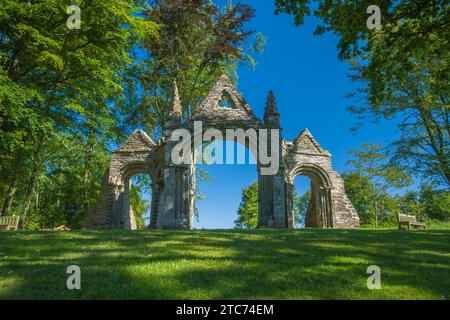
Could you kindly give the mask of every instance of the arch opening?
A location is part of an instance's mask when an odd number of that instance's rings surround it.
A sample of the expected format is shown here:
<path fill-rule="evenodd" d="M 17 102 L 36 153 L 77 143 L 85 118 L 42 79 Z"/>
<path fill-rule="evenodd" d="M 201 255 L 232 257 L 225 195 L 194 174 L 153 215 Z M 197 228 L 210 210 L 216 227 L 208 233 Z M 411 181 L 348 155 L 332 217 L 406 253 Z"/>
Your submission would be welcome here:
<path fill-rule="evenodd" d="M 220 108 L 229 109 L 235 109 L 236 107 L 236 106 L 229 93 L 223 90 L 221 98 L 219 101 L 219 106 Z"/>
<path fill-rule="evenodd" d="M 290 197 L 291 207 L 294 215 L 295 210 L 303 215 L 303 219 L 298 227 L 327 228 L 332 228 L 334 225 L 332 208 L 331 187 L 331 181 L 328 175 L 324 170 L 317 166 L 312 164 L 298 166 L 292 173 L 290 177 L 290 183 L 291 193 Z M 309 181 L 309 189 L 306 188 Z M 300 190 L 295 186 L 301 186 Z M 298 180 L 299 183 L 294 183 Z"/>
<path fill-rule="evenodd" d="M 242 198 L 242 189 L 250 186 L 258 180 L 258 175 L 256 162 L 256 158 L 248 147 L 236 141 L 229 141 L 226 139 L 214 142 L 222 148 L 218 155 L 224 160 L 218 163 L 213 163 L 206 161 L 200 164 L 196 164 L 196 169 L 197 185 L 195 207 L 195 214 L 193 220 L 193 224 L 194 229 L 231 229 L 235 227 L 238 216 L 237 212 Z"/>
<path fill-rule="evenodd" d="M 161 181 L 161 174 L 158 174 L 159 170 L 154 168 L 145 161 L 131 161 L 115 170 L 116 173 L 113 180 L 116 181 L 115 194 L 116 194 L 113 206 L 114 225 L 127 230 L 140 230 L 151 227 L 156 224 L 158 209 L 159 192 L 158 181 Z"/>
<path fill-rule="evenodd" d="M 294 217 L 295 227 L 301 229 L 305 228 L 305 221 L 307 213 L 311 198 L 311 181 L 308 177 L 304 176 L 297 176 L 294 180 L 293 187 L 294 185 L 292 199 L 293 197 L 292 204 L 294 213 Z"/>
<path fill-rule="evenodd" d="M 119 224 L 121 226 L 125 229 L 132 230 L 142 230 L 149 227 L 153 218 L 152 213 L 157 212 L 154 208 L 153 186 L 150 174 L 145 172 L 137 172 L 125 176 L 123 180 L 123 187 L 119 197 L 119 206 L 121 214 Z"/>

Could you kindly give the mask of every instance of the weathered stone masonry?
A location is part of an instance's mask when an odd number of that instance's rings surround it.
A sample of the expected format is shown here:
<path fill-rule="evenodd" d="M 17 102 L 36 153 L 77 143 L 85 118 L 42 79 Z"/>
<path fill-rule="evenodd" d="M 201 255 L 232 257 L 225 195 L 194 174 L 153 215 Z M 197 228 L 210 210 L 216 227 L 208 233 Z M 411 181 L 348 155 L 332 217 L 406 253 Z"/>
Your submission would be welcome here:
<path fill-rule="evenodd" d="M 103 178 L 99 198 L 94 208 L 89 211 L 84 223 L 85 228 L 109 228 L 136 229 L 136 223 L 130 204 L 130 180 L 133 175 L 145 173 L 150 176 L 152 183 L 152 195 L 150 228 L 159 229 L 165 228 L 184 229 L 191 229 L 194 215 L 195 187 L 195 165 L 174 165 L 171 160 L 171 152 L 177 142 L 169 141 L 173 131 L 179 128 L 184 128 L 193 132 L 193 121 L 202 121 L 204 131 L 211 127 L 222 131 L 225 138 L 225 129 L 280 129 L 280 117 L 274 96 L 270 91 L 266 104 L 264 121 L 259 120 L 246 102 L 227 77 L 222 77 L 197 109 L 188 122 L 182 123 L 182 108 L 176 87 L 173 109 L 164 129 L 165 137 L 158 142 L 154 142 L 144 131 L 137 130 L 128 138 L 124 145 L 113 153 L 110 165 Z M 294 228 L 293 194 L 295 177 L 301 175 L 308 176 L 311 181 L 311 198 L 306 217 L 306 226 L 324 228 L 346 228 L 359 226 L 359 218 L 345 191 L 343 181 L 339 174 L 332 169 L 331 154 L 323 149 L 315 140 L 306 128 L 292 143 L 280 138 L 280 167 L 276 175 L 260 175 L 262 165 L 258 163 L 259 207 L 258 226 L 270 228 Z M 222 108 L 219 104 L 224 96 L 232 103 L 232 108 Z"/>

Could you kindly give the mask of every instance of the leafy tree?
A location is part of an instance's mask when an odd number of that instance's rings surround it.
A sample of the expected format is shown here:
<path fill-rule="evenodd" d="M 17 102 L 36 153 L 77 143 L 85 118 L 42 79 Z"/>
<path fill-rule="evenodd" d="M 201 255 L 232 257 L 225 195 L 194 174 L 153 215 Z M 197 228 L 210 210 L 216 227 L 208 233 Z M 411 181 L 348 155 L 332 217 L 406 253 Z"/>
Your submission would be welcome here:
<path fill-rule="evenodd" d="M 382 151 L 380 146 L 375 144 L 362 144 L 363 150 L 351 150 L 350 152 L 355 158 L 347 162 L 354 166 L 355 170 L 361 178 L 359 179 L 364 181 L 370 185 L 370 198 L 375 220 L 375 226 L 377 226 L 380 213 L 384 210 L 385 199 L 384 194 L 389 190 L 405 187 L 411 184 L 411 178 L 402 166 L 394 166 L 386 162 L 387 157 Z M 364 192 L 362 190 L 358 192 Z"/>
<path fill-rule="evenodd" d="M 120 119 L 113 117 L 118 114 L 113 110 L 111 102 L 122 94 L 123 68 L 133 62 L 129 54 L 131 48 L 135 47 L 141 38 L 157 36 L 158 25 L 135 14 L 141 10 L 142 1 L 121 1 L 117 0 L 95 1 L 86 1 L 80 4 L 82 12 L 82 24 L 80 30 L 69 30 L 66 25 L 67 16 L 66 11 L 68 3 L 62 0 L 41 0 L 37 1 L 3 1 L 0 10 L 0 135 L 1 189 L 3 196 L 2 214 L 7 214 L 14 203 L 19 204 L 23 223 L 31 207 L 36 207 L 32 202 L 37 199 L 39 183 L 51 185 L 49 180 L 40 177 L 55 177 L 50 170 L 54 168 L 58 172 L 66 170 L 63 158 L 73 156 L 71 152 L 76 145 L 83 156 L 81 168 L 72 183 L 73 188 L 64 196 L 71 197 L 80 187 L 81 209 L 79 200 L 77 212 L 85 210 L 91 201 L 91 192 L 98 169 L 94 164 L 97 154 L 101 155 L 109 141 L 99 137 L 111 138 L 114 133 L 113 128 Z M 14 201 L 14 195 L 20 195 L 19 201 Z M 62 157 L 62 151 L 68 152 Z M 20 192 L 13 191 L 20 188 Z"/>
<path fill-rule="evenodd" d="M 242 189 L 242 197 L 240 205 L 238 209 L 238 218 L 234 222 L 236 228 L 243 229 L 251 229 L 257 227 L 258 219 L 258 182 L 256 182 L 251 185 Z M 304 223 L 307 209 L 310 198 L 310 193 L 309 191 L 299 197 L 295 192 L 294 197 L 294 218 L 296 224 Z"/>
<path fill-rule="evenodd" d="M 142 192 L 143 194 L 143 189 L 141 185 L 132 185 L 130 192 L 130 197 L 131 207 L 135 216 L 138 230 L 141 230 L 145 228 L 145 221 L 144 214 L 149 210 L 150 206 L 150 205 L 143 197 Z"/>
<path fill-rule="evenodd" d="M 450 22 L 450 12 L 447 0 L 402 0 L 398 1 L 386 0 L 376 2 L 381 11 L 382 29 L 369 30 L 366 26 L 366 21 L 369 16 L 366 12 L 367 8 L 374 3 L 368 0 L 356 1 L 348 1 L 276 0 L 277 12 L 284 12 L 294 15 L 296 25 L 302 24 L 305 16 L 314 14 L 324 23 L 316 28 L 316 35 L 331 31 L 340 37 L 338 45 L 340 58 L 351 60 L 354 72 L 351 78 L 363 85 L 353 94 L 364 101 L 362 105 L 349 108 L 361 118 L 375 121 L 382 119 L 397 119 L 401 138 L 393 142 L 390 151 L 396 164 L 406 165 L 413 174 L 421 174 L 422 178 L 443 184 L 448 188 L 450 184 L 449 144 L 450 138 L 449 115 L 450 69 L 448 29 Z"/>
<path fill-rule="evenodd" d="M 202 98 L 204 98 L 218 77 L 224 73 L 235 74 L 238 64 L 247 61 L 254 62 L 250 54 L 260 52 L 264 43 L 264 39 L 261 35 L 255 36 L 255 45 L 249 47 L 246 42 L 253 31 L 246 30 L 245 25 L 254 15 L 254 11 L 250 6 L 239 3 L 235 5 L 229 3 L 223 10 L 211 1 L 197 0 L 152 0 L 146 14 L 146 18 L 163 26 L 160 31 L 158 38 L 153 37 L 147 38 L 144 44 L 147 54 L 128 72 L 131 85 L 127 87 L 127 95 L 133 98 L 125 100 L 130 103 L 124 106 L 128 121 L 132 126 L 142 126 L 150 133 L 160 136 L 163 128 L 166 116 L 171 109 L 174 91 L 174 82 L 176 81 L 186 116 L 193 112 Z"/>
<path fill-rule="evenodd" d="M 433 39 L 433 34 L 439 36 L 433 40 L 445 39 L 447 35 L 447 29 L 450 24 L 448 5 L 446 0 L 423 0 L 419 1 L 409 0 L 394 1 L 390 0 L 382 0 L 375 3 L 369 0 L 353 1 L 302 0 L 275 0 L 276 8 L 276 13 L 285 13 L 293 15 L 295 24 L 302 25 L 305 17 L 313 14 L 321 20 L 322 24 L 316 27 L 315 34 L 321 35 L 326 32 L 334 32 L 340 37 L 338 45 L 340 59 L 354 58 L 371 49 L 370 40 L 381 33 L 385 36 L 384 40 L 395 47 L 402 47 L 405 51 L 396 51 L 392 53 L 401 61 L 407 58 L 413 52 L 422 50 L 435 51 L 437 46 L 445 47 L 447 43 L 438 41 L 433 44 L 433 48 L 427 47 Z M 368 29 L 366 23 L 369 16 L 367 12 L 368 7 L 375 4 L 380 8 L 382 28 L 377 30 Z M 388 58 L 384 63 L 389 64 Z"/>
<path fill-rule="evenodd" d="M 30 202 L 30 211 L 27 217 L 27 227 L 32 229 L 51 228 L 64 224 L 72 228 L 80 227 L 80 221 L 84 215 L 84 199 L 81 195 L 89 187 L 88 200 L 92 203 L 96 200 L 102 176 L 106 168 L 108 157 L 108 151 L 102 141 L 96 141 L 92 154 L 90 174 L 91 172 L 92 178 L 89 184 L 85 184 L 83 171 L 85 167 L 84 145 L 77 141 L 62 135 L 51 138 L 52 144 L 45 144 L 42 150 L 43 160 L 40 164 L 42 168 L 36 176 L 36 181 L 32 195 L 33 201 Z M 20 205 L 23 198 L 18 194 L 11 209 L 12 213 L 19 214 L 21 209 Z M 19 179 L 18 190 L 25 190 L 27 186 L 23 184 L 27 179 Z M 30 174 L 28 170 L 25 178 Z"/>
<path fill-rule="evenodd" d="M 309 189 L 308 191 L 304 193 L 305 194 L 298 196 L 295 192 L 294 195 L 294 211 L 295 223 L 304 226 L 307 212 L 311 197 L 311 193 Z"/>
<path fill-rule="evenodd" d="M 378 188 L 377 200 L 380 205 L 378 218 L 381 223 L 393 225 L 397 223 L 396 216 L 398 213 L 416 216 L 420 221 L 433 220 L 448 221 L 450 217 L 449 213 L 449 192 L 445 190 L 436 190 L 430 185 L 423 184 L 419 191 L 409 191 L 402 195 L 392 195 L 384 190 Z M 361 225 L 373 225 L 375 221 L 375 215 L 372 197 L 372 192 L 371 183 L 368 177 L 364 176 L 357 172 L 353 171 L 343 174 L 346 192 L 358 213 L 361 220 Z"/>
<path fill-rule="evenodd" d="M 211 2 L 191 0 L 163 1 L 150 1 L 151 6 L 144 8 L 148 1 L 130 0 L 83 1 L 79 4 L 81 9 L 81 30 L 68 30 L 66 24 L 68 3 L 64 0 L 40 0 L 23 2 L 4 0 L 0 9 L 0 215 L 20 214 L 28 228 L 51 228 L 63 223 L 72 228 L 77 228 L 86 211 L 96 200 L 102 175 L 107 166 L 110 147 L 121 141 L 133 126 L 147 127 L 150 132 L 157 135 L 163 127 L 165 115 L 170 107 L 174 80 L 178 81 L 187 116 L 196 107 L 198 96 L 203 97 L 217 77 L 224 72 L 233 73 L 239 63 L 246 61 L 254 64 L 251 54 L 259 52 L 266 41 L 261 35 L 255 35 L 255 45 L 247 46 L 247 39 L 253 32 L 245 30 L 244 25 L 254 14 L 249 6 L 238 4 L 221 9 Z M 136 195 L 136 204 L 141 203 Z"/>
<path fill-rule="evenodd" d="M 197 181 L 201 181 L 205 183 L 209 183 L 213 180 L 211 176 L 206 169 L 195 167 L 197 168 L 194 168 L 195 172 L 194 173 L 194 179 Z M 201 191 L 201 188 L 200 188 L 197 183 L 195 192 L 194 211 L 194 217 L 197 222 L 201 221 L 200 220 L 199 209 L 198 211 L 197 202 L 200 201 L 207 199 Z"/>
<path fill-rule="evenodd" d="M 251 229 L 257 227 L 258 219 L 258 183 L 256 182 L 251 185 L 247 187 L 242 190 L 242 199 L 240 205 L 238 209 L 238 219 L 234 222 L 236 227 L 236 228 L 240 228 Z"/>
<path fill-rule="evenodd" d="M 420 191 L 419 196 L 419 201 L 423 204 L 425 213 L 429 219 L 445 221 L 449 222 L 450 218 L 450 192 L 447 190 L 442 190 L 438 191 L 434 189 L 431 185 L 423 184 Z"/>
<path fill-rule="evenodd" d="M 361 225 L 365 225 L 374 224 L 375 220 L 375 215 L 373 211 L 372 188 L 371 182 L 368 177 L 361 174 L 357 172 L 352 171 L 343 174 L 342 176 L 344 180 L 345 188 L 346 193 L 356 210 L 360 218 Z"/>
<path fill-rule="evenodd" d="M 421 221 L 427 220 L 428 218 L 423 202 L 421 201 L 420 192 L 414 191 L 409 191 L 402 196 L 398 196 L 394 198 L 397 208 L 393 209 L 398 213 L 410 215 L 414 215 Z"/>
<path fill-rule="evenodd" d="M 370 85 L 361 89 L 356 93 L 369 103 L 361 106 L 353 106 L 349 109 L 363 119 L 377 120 L 382 118 L 387 119 L 399 118 L 399 127 L 400 137 L 391 143 L 389 151 L 392 156 L 391 160 L 394 165 L 406 165 L 410 172 L 430 181 L 450 186 L 450 129 L 449 124 L 450 108 L 448 102 L 448 87 L 443 83 L 450 83 L 448 77 L 443 70 L 449 61 L 448 57 L 443 60 L 430 58 L 434 62 L 420 61 L 416 58 L 411 58 L 411 65 L 416 66 L 397 74 L 387 75 L 393 71 L 388 71 L 384 76 L 380 73 L 375 76 L 376 71 L 372 71 L 362 64 L 353 63 L 355 72 L 353 79 Z M 372 54 L 386 57 L 386 52 L 392 49 L 385 47 L 383 52 L 377 52 Z"/>

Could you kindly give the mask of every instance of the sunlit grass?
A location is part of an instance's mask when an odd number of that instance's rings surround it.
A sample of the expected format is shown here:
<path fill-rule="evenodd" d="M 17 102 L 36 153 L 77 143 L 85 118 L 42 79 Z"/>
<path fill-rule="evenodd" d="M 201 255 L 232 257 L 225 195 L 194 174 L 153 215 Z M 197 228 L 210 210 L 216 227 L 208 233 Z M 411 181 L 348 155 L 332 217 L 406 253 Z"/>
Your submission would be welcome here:
<path fill-rule="evenodd" d="M 22 299 L 448 299 L 450 290 L 450 230 L 405 231 L 391 230 L 329 230 L 307 229 L 303 230 L 203 231 L 142 231 L 136 232 L 110 231 L 48 232 L 0 232 L 0 298 Z M 67 290 L 66 285 L 66 268 L 73 263 L 81 267 L 81 290 Z M 381 267 L 382 289 L 378 290 L 367 290 L 367 267 L 374 264 Z"/>

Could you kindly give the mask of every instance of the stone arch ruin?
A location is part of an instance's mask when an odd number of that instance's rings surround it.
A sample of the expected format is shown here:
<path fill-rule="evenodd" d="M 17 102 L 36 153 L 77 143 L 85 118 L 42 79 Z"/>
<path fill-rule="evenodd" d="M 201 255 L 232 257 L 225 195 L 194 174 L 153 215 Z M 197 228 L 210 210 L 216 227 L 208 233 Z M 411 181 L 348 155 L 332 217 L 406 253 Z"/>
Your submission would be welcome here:
<path fill-rule="evenodd" d="M 176 229 L 192 229 L 196 184 L 195 177 L 195 162 L 193 153 L 190 164 L 174 164 L 171 158 L 172 151 L 178 142 L 170 139 L 175 130 L 182 128 L 192 133 L 195 121 L 202 121 L 202 133 L 211 127 L 223 133 L 228 129 L 269 129 L 280 129 L 280 117 L 273 93 L 269 91 L 263 121 L 257 118 L 250 107 L 228 78 L 223 75 L 188 121 L 182 121 L 182 108 L 176 87 L 173 108 L 164 126 L 164 137 L 158 142 L 153 141 L 146 133 L 140 130 L 135 131 L 119 149 L 113 152 L 109 168 L 103 178 L 99 197 L 95 206 L 89 210 L 84 222 L 84 228 L 118 228 L 132 230 L 136 229 L 136 223 L 130 204 L 130 178 L 136 174 L 144 173 L 150 175 L 152 195 L 150 228 L 155 229 L 171 228 Z M 322 148 L 306 128 L 292 143 L 279 137 L 279 168 L 276 174 L 266 176 L 260 173 L 265 166 L 258 161 L 259 208 L 258 227 L 277 228 L 295 228 L 293 205 L 294 182 L 295 176 L 304 175 L 311 179 L 311 198 L 306 217 L 306 226 L 322 228 L 347 228 L 359 226 L 359 218 L 345 191 L 343 181 L 340 175 L 332 169 L 331 154 Z M 231 106 L 226 108 L 219 106 L 223 96 L 230 101 Z M 253 151 L 259 146 L 249 146 Z M 271 138 L 269 133 L 266 140 Z"/>

